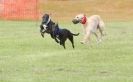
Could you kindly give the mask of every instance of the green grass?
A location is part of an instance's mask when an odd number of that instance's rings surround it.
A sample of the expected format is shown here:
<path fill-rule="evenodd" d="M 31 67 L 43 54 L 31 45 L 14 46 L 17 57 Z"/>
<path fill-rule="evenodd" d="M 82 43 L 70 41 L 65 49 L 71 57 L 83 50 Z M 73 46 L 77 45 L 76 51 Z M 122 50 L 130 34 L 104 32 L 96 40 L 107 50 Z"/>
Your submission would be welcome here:
<path fill-rule="evenodd" d="M 91 46 L 87 45 L 84 45 L 80 44 L 80 38 L 81 40 L 83 35 L 82 32 L 82 27 L 79 25 L 73 25 L 73 24 L 69 22 L 65 23 L 64 22 L 60 23 L 60 26 L 65 27 L 69 29 L 73 32 L 75 33 L 80 32 L 79 36 L 74 38 L 75 40 L 75 49 L 72 49 L 72 47 L 69 41 L 66 42 L 66 50 L 64 50 L 62 46 L 58 45 L 54 40 L 50 38 L 50 36 L 46 34 L 44 39 L 41 37 L 39 31 L 39 26 L 38 28 L 39 23 L 24 21 L 26 22 L 6 21 L 0 21 L 0 82 L 132 82 L 133 80 L 133 22 L 107 22 L 106 25 L 107 36 L 104 37 L 104 41 L 100 44 L 98 45 L 95 40 L 95 39 L 94 35 L 93 37 L 92 35 Z"/>

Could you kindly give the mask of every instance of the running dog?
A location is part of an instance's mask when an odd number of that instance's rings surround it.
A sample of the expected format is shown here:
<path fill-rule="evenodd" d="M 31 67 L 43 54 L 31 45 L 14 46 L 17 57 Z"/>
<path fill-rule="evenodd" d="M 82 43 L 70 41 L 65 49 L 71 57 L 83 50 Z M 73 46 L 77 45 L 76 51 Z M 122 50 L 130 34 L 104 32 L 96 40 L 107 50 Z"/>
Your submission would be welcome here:
<path fill-rule="evenodd" d="M 102 41 L 102 37 L 104 36 L 104 32 L 103 34 L 105 25 L 103 21 L 99 15 L 93 15 L 88 18 L 89 17 L 87 17 L 83 14 L 79 14 L 77 15 L 76 15 L 74 19 L 71 21 L 75 24 L 78 24 L 79 23 L 83 25 L 84 29 L 84 37 L 82 41 L 81 42 L 82 44 L 86 44 L 89 40 L 90 42 L 90 36 L 92 33 L 96 36 L 97 40 L 98 43 Z M 101 36 L 99 37 L 96 32 L 97 32 L 98 29 L 99 31 Z"/>
<path fill-rule="evenodd" d="M 74 47 L 73 35 L 76 36 L 80 35 L 79 34 L 78 32 L 78 34 L 74 34 L 69 31 L 70 30 L 64 29 L 60 29 L 57 23 L 56 25 L 51 19 L 49 15 L 50 14 L 44 14 L 42 18 L 42 22 L 40 26 L 40 32 L 42 37 L 44 37 L 44 34 L 47 33 L 51 35 L 51 39 L 52 37 L 58 44 L 59 42 L 61 46 L 62 45 L 64 48 L 65 50 L 65 42 L 67 39 L 67 38 L 71 41 L 73 49 Z"/>

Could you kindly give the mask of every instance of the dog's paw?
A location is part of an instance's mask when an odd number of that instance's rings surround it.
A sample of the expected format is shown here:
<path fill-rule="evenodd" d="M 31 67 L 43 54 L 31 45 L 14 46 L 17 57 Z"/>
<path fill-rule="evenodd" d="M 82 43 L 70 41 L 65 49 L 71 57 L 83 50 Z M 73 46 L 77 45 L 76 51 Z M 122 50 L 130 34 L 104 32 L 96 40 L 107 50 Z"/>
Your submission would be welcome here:
<path fill-rule="evenodd" d="M 42 34 L 41 35 L 44 39 L 44 34 Z"/>
<path fill-rule="evenodd" d="M 57 41 L 55 42 L 59 43 L 61 42 Z"/>
<path fill-rule="evenodd" d="M 98 39 L 97 41 L 97 45 L 98 44 L 102 42 L 102 39 Z"/>
<path fill-rule="evenodd" d="M 102 36 L 106 36 L 107 34 L 105 31 L 102 35 Z"/>

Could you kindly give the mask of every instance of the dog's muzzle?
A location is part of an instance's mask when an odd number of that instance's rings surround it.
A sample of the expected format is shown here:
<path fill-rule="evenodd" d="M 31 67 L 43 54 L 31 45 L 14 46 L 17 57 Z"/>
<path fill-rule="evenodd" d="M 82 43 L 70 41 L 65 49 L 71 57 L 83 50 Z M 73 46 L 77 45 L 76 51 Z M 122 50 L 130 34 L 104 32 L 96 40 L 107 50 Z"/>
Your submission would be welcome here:
<path fill-rule="evenodd" d="M 81 21 L 74 19 L 72 20 L 73 24 L 77 24 Z"/>
<path fill-rule="evenodd" d="M 44 37 L 44 33 L 46 33 L 47 27 L 47 25 L 43 24 L 41 25 L 40 26 L 40 32 L 42 37 Z"/>

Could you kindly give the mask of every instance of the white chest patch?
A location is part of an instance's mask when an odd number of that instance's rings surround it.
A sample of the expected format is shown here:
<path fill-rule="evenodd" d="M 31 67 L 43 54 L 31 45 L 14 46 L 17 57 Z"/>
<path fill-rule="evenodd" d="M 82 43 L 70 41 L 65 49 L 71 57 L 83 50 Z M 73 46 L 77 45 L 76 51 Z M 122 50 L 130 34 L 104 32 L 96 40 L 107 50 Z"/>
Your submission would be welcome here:
<path fill-rule="evenodd" d="M 45 24 L 44 23 L 43 27 L 45 31 L 47 26 Z"/>

